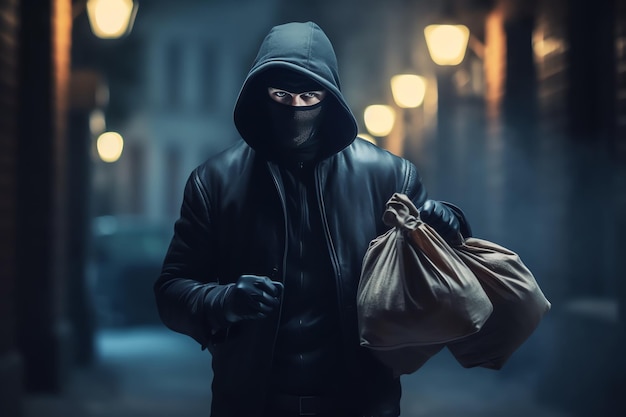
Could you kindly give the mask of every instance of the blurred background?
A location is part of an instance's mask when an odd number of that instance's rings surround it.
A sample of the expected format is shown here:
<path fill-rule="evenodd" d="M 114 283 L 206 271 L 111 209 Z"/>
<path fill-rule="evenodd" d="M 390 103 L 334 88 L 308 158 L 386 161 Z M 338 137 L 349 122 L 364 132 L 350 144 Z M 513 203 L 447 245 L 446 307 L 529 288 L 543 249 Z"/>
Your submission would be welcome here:
<path fill-rule="evenodd" d="M 415 374 L 403 377 L 402 417 L 626 416 L 625 312 L 626 158 L 626 4 L 619 0 L 574 1 L 558 0 L 319 0 L 315 2 L 296 0 L 0 0 L 0 363 L 0 417 L 86 416 L 198 416 L 210 414 L 211 356 L 190 339 L 165 329 L 158 320 L 152 290 L 179 211 L 185 180 L 194 167 L 238 138 L 231 115 L 237 94 L 265 33 L 274 25 L 290 21 L 316 21 L 330 37 L 338 56 L 343 91 L 357 118 L 362 137 L 417 164 L 431 198 L 450 201 L 463 208 L 477 237 L 494 241 L 517 252 L 533 272 L 553 307 L 536 331 L 500 371 L 463 368 L 444 350 Z"/>

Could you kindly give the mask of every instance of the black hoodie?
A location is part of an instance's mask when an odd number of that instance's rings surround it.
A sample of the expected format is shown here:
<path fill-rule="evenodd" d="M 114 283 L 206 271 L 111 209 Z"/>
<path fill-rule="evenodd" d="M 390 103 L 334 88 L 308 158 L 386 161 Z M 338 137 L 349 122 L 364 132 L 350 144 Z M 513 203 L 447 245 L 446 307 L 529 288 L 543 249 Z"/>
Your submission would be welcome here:
<path fill-rule="evenodd" d="M 308 77 L 322 86 L 330 93 L 324 101 L 325 111 L 324 125 L 319 128 L 321 136 L 329 139 L 323 145 L 320 157 L 323 158 L 339 152 L 351 143 L 357 135 L 357 123 L 341 92 L 336 56 L 331 43 L 319 26 L 312 22 L 290 23 L 274 27 L 265 38 L 241 89 L 234 109 L 234 122 L 243 139 L 254 149 L 269 159 L 273 159 L 272 150 L 269 146 L 267 135 L 267 116 L 265 112 L 267 94 L 263 80 L 263 74 L 269 70 L 279 68 L 289 69 Z"/>

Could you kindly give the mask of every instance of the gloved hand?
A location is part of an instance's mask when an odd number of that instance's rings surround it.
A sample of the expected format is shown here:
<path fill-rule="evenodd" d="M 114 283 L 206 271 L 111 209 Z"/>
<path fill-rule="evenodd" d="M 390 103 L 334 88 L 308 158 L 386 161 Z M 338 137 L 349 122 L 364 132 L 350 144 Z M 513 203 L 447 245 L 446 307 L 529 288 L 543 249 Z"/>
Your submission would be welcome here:
<path fill-rule="evenodd" d="M 268 277 L 253 275 L 241 275 L 236 283 L 226 294 L 223 304 L 223 311 L 226 321 L 232 324 L 242 320 L 260 319 L 264 318 L 278 307 L 280 303 L 279 298 L 280 292 L 278 284 L 271 281 Z"/>
<path fill-rule="evenodd" d="M 460 229 L 460 225 L 458 220 L 452 210 L 445 205 L 437 201 L 428 199 L 419 209 L 420 217 L 424 222 L 430 226 L 443 238 L 448 242 L 454 242 L 458 240 Z"/>

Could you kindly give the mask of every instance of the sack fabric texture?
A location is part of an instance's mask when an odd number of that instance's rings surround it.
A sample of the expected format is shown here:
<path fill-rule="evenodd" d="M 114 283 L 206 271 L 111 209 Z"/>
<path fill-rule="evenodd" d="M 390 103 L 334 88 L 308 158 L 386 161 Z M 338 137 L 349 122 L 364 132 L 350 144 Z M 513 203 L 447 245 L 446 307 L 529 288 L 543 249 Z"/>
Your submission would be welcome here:
<path fill-rule="evenodd" d="M 383 218 L 384 223 L 393 228 L 371 242 L 363 260 L 361 277 L 357 293 L 357 312 L 361 345 L 371 349 L 374 355 L 393 369 L 397 375 L 414 372 L 447 343 L 476 333 L 487 320 L 493 309 L 489 298 L 472 272 L 453 249 L 431 227 L 420 220 L 418 211 L 406 195 L 395 193 L 388 202 Z"/>
<path fill-rule="evenodd" d="M 526 267 L 517 254 L 492 242 L 475 238 L 468 238 L 460 245 L 453 248 L 463 261 L 474 273 L 493 304 L 493 313 L 478 333 L 461 340 L 449 343 L 448 348 L 462 366 L 470 368 L 477 366 L 499 370 L 510 357 L 536 329 L 545 313 L 549 311 L 551 305 L 544 295 L 530 270 Z"/>
<path fill-rule="evenodd" d="M 365 255 L 357 295 L 357 312 L 361 345 L 370 349 L 375 356 L 392 369 L 397 376 L 415 372 L 446 345 L 461 366 L 500 369 L 517 348 L 531 335 L 550 306 L 532 274 L 515 253 L 491 242 L 476 238 L 460 239 L 458 244 L 449 244 L 420 219 L 418 210 L 406 195 L 394 194 L 388 202 L 382 219 L 391 229 L 371 242 Z"/>

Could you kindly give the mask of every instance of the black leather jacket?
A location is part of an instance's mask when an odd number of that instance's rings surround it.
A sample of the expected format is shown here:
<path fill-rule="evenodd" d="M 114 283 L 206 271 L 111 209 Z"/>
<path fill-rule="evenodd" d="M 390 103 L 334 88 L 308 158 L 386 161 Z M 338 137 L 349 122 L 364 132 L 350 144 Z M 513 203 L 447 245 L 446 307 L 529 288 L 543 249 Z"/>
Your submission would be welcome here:
<path fill-rule="evenodd" d="M 225 329 L 220 312 L 220 303 L 226 284 L 233 283 L 243 274 L 265 275 L 280 280 L 285 256 L 285 217 L 283 189 L 277 164 L 262 159 L 243 141 L 194 170 L 187 184 L 181 214 L 159 279 L 155 287 L 159 310 L 164 323 L 173 330 L 190 335 L 212 352 L 214 375 L 214 410 L 221 395 L 234 401 L 222 407 L 251 404 L 251 396 L 258 394 L 269 371 L 278 322 L 274 317 L 258 321 L 241 322 Z M 354 352 L 359 343 L 355 304 L 362 260 L 370 241 L 388 229 L 381 221 L 386 201 L 395 192 L 406 193 L 419 207 L 427 196 L 413 164 L 360 139 L 356 139 L 349 147 L 319 163 L 315 170 L 317 194 L 328 251 L 335 272 L 336 293 L 327 295 L 337 299 L 346 351 Z"/>
<path fill-rule="evenodd" d="M 331 94 L 326 98 L 334 108 L 324 127 L 324 136 L 327 140 L 321 159 L 314 169 L 317 204 L 321 217 L 327 252 L 333 266 L 336 291 L 328 296 L 336 300 L 341 328 L 341 342 L 352 371 L 346 380 L 355 394 L 380 408 L 379 415 L 397 416 L 399 412 L 400 384 L 387 369 L 374 360 L 364 348 L 360 348 L 355 305 L 362 260 L 370 241 L 388 229 L 381 221 L 386 201 L 396 192 L 407 194 L 419 208 L 427 195 L 414 165 L 356 136 L 356 123 L 339 90 L 334 54 L 327 39 L 315 24 L 280 25 L 268 35 L 240 94 L 235 111 L 235 122 L 243 138 L 227 150 L 213 157 L 193 171 L 186 185 L 181 212 L 155 291 L 159 313 L 164 323 L 173 330 L 189 335 L 212 352 L 214 369 L 212 416 L 255 416 L 260 412 L 266 395 L 267 378 L 271 367 L 279 320 L 278 313 L 263 320 L 243 321 L 227 328 L 221 314 L 222 298 L 228 285 L 234 283 L 241 274 L 263 275 L 282 281 L 285 268 L 287 229 L 284 188 L 277 163 L 264 141 L 265 130 L 255 104 L 255 80 L 265 67 L 278 66 L 296 68 L 323 84 Z M 277 46 L 276 38 L 289 31 L 289 43 L 298 43 L 293 37 L 300 34 L 302 43 L 318 45 L 310 54 L 322 51 L 322 56 L 300 57 Z M 457 213 L 464 230 L 466 225 L 461 213 Z"/>

